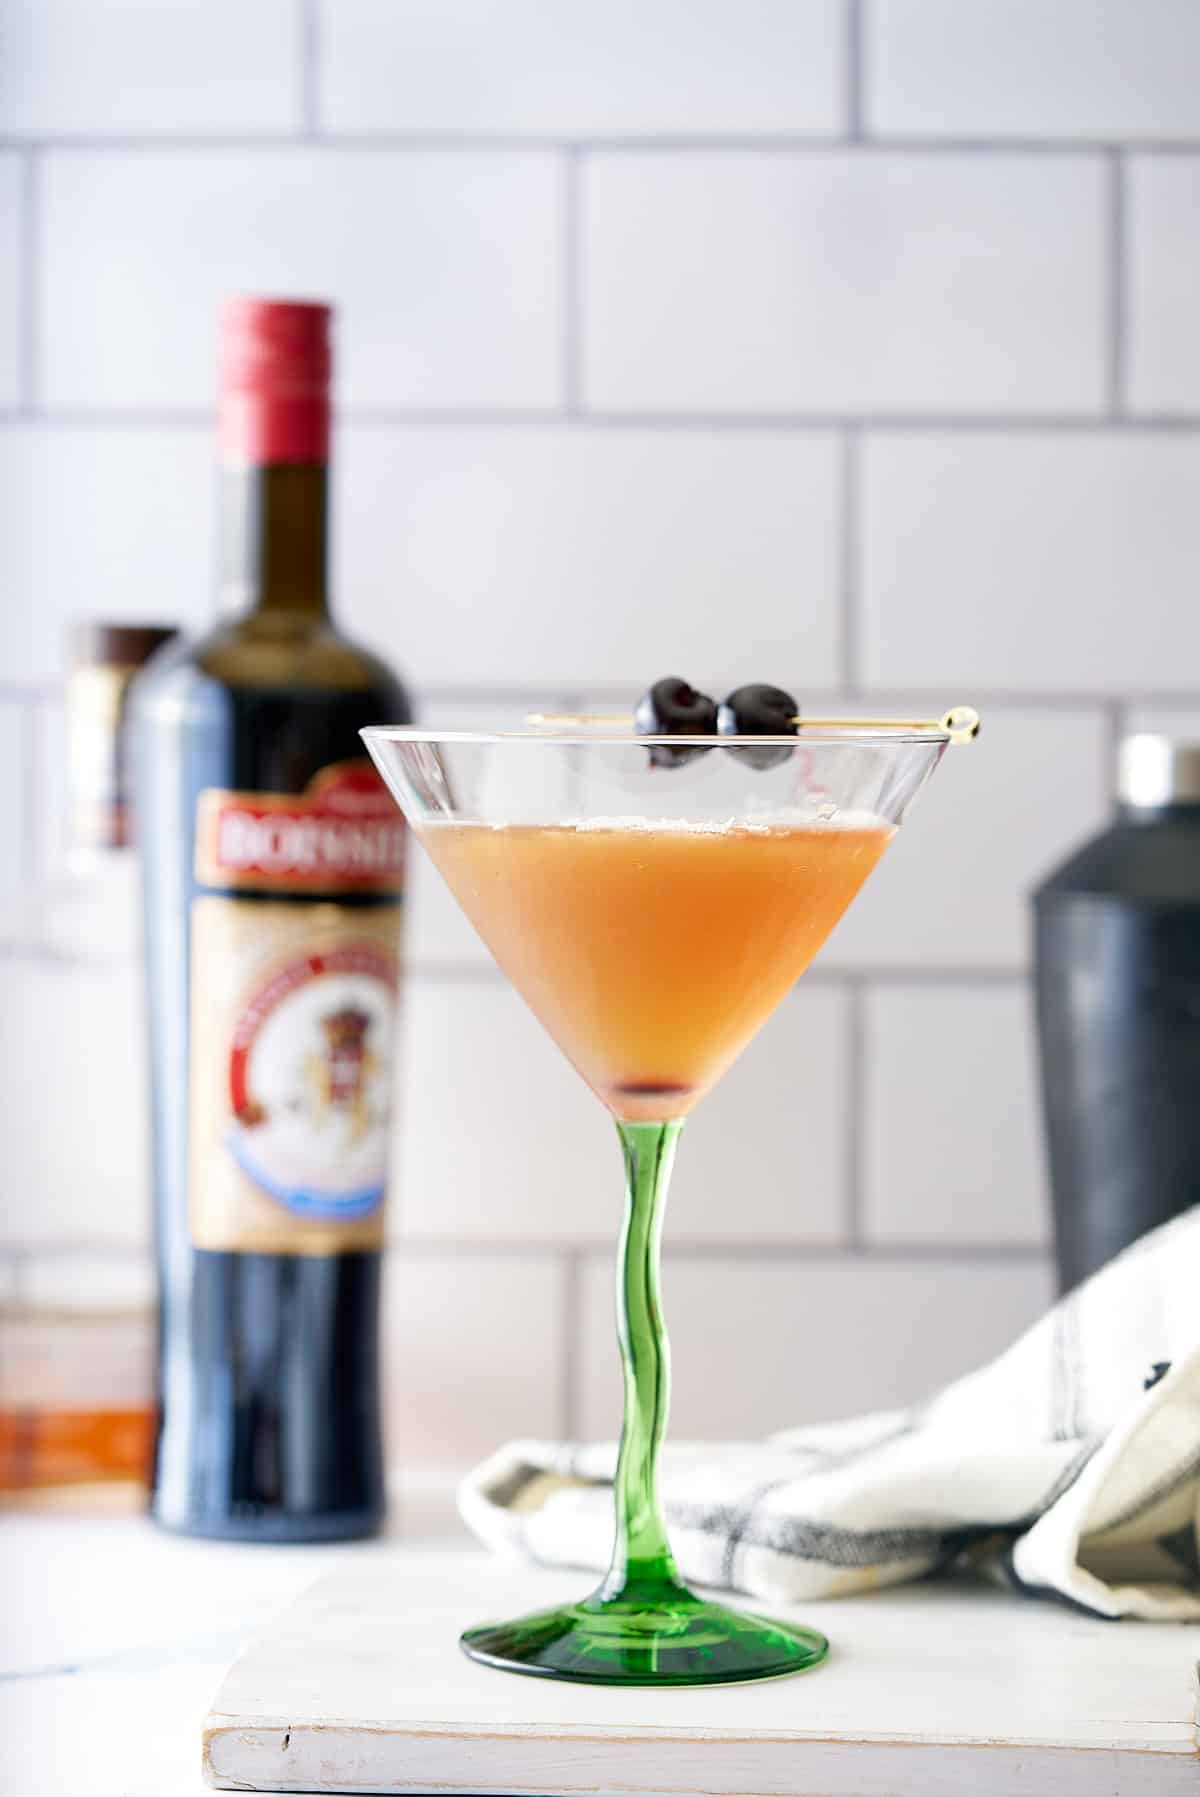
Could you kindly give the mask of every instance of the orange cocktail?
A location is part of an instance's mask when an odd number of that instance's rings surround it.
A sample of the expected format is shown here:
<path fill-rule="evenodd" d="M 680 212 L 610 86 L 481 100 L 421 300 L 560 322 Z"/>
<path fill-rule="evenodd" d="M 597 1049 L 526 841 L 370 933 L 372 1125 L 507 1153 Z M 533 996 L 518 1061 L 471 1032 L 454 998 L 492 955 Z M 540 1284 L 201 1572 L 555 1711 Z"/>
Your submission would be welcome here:
<path fill-rule="evenodd" d="M 868 816 L 860 821 L 711 825 L 593 820 L 577 825 L 426 823 L 419 827 L 424 844 L 494 957 L 597 1095 L 620 1119 L 666 1121 L 684 1117 L 722 1073 L 808 965 L 879 859 L 894 829 Z"/>

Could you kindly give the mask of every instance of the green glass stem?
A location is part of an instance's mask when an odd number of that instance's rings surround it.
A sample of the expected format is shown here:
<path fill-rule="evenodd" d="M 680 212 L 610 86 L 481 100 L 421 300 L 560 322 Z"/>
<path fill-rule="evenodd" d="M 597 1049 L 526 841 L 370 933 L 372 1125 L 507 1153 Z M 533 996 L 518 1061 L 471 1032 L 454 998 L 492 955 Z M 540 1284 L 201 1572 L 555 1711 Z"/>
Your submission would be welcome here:
<path fill-rule="evenodd" d="M 612 1562 L 599 1594 L 605 1601 L 627 1599 L 648 1606 L 676 1601 L 683 1589 L 668 1542 L 658 1491 L 658 1454 L 667 1424 L 670 1387 L 669 1345 L 662 1319 L 659 1286 L 661 1223 L 682 1121 L 663 1123 L 617 1122 L 626 1169 L 626 1211 L 619 1252 L 616 1290 L 618 1331 L 624 1378 L 624 1420 L 614 1487 L 616 1528 Z"/>
<path fill-rule="evenodd" d="M 617 1313 L 625 1392 L 624 1422 L 614 1484 L 616 1529 L 611 1565 L 599 1589 L 578 1601 L 467 1629 L 461 1639 L 467 1655 L 489 1666 L 532 1675 L 613 1686 L 714 1684 L 782 1676 L 816 1666 L 828 1651 L 824 1635 L 797 1623 L 778 1623 L 695 1596 L 681 1581 L 668 1542 L 658 1491 L 658 1452 L 666 1428 L 669 1399 L 669 1351 L 660 1309 L 659 1268 L 662 1217 L 681 1121 L 662 1123 L 618 1123 L 627 1177 L 627 1203 L 618 1264 Z"/>

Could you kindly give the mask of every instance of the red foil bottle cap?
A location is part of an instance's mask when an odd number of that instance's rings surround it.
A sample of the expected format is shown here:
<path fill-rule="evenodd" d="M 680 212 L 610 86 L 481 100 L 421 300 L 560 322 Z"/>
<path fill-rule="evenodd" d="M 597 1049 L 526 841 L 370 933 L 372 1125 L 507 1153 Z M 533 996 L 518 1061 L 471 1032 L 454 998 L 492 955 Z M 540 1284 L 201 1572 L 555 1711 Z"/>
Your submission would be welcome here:
<path fill-rule="evenodd" d="M 322 303 L 238 297 L 227 302 L 223 310 L 221 340 L 220 433 L 222 460 L 234 464 L 322 464 L 328 460 L 331 308 Z"/>

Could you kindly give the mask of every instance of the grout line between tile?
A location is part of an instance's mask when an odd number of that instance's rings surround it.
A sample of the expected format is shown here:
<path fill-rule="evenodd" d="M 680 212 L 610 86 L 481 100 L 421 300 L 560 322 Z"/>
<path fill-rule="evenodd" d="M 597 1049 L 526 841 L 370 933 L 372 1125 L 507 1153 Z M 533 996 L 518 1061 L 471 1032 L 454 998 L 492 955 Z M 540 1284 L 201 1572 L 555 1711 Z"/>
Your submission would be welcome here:
<path fill-rule="evenodd" d="M 37 150 L 30 150 L 23 159 L 22 182 L 21 247 L 22 263 L 20 303 L 20 414 L 27 417 L 36 411 L 37 381 L 40 233 L 40 158 Z"/>
<path fill-rule="evenodd" d="M 63 682 L 34 680 L 29 682 L 11 681 L 0 679 L 0 700 L 7 700 L 19 703 L 25 701 L 33 703 L 44 701 L 53 701 L 63 696 Z"/>
<path fill-rule="evenodd" d="M 983 986 L 1002 989 L 1023 988 L 1029 980 L 1029 967 L 961 967 L 945 966 L 883 967 L 866 964 L 859 966 L 812 967 L 804 976 L 804 987 L 843 991 L 858 981 L 867 986 L 925 989 L 963 988 L 969 990 Z M 406 962 L 405 977 L 412 982 L 432 986 L 507 986 L 506 976 L 492 961 L 457 962 L 413 959 Z M 42 962 L 58 960 L 26 944 L 0 941 L 0 962 Z"/>
<path fill-rule="evenodd" d="M 839 588 L 840 592 L 840 639 L 838 655 L 841 690 L 847 698 L 856 698 L 859 692 L 859 619 L 862 528 L 861 509 L 861 439 L 857 428 L 851 427 L 844 432 L 841 447 L 841 495 Z"/>
<path fill-rule="evenodd" d="M 580 809 L 586 804 L 583 774 L 582 759 L 574 750 L 568 754 L 564 777 L 563 800 L 569 814 Z M 587 710 L 588 702 L 586 695 L 577 690 L 564 690 L 557 695 L 555 702 L 562 712 L 568 714 L 582 714 Z"/>
<path fill-rule="evenodd" d="M 580 420 L 581 427 L 601 429 L 760 431 L 838 432 L 850 428 L 877 434 L 1022 434 L 1053 433 L 1082 435 L 1193 431 L 1200 428 L 1200 412 L 1111 417 L 1096 409 L 1062 413 L 942 413 L 932 409 L 922 413 L 875 413 L 870 411 L 740 410 L 667 412 L 631 409 L 602 411 L 590 410 Z M 368 422 L 360 413 L 359 422 Z"/>
<path fill-rule="evenodd" d="M 864 963 L 841 966 L 835 963 L 826 968 L 814 965 L 803 976 L 804 987 L 816 982 L 835 984 L 860 982 L 865 985 L 896 986 L 921 985 L 1006 986 L 1023 984 L 1028 977 L 1028 969 L 1024 967 L 925 965 L 911 967 Z"/>
<path fill-rule="evenodd" d="M 472 984 L 491 987 L 505 982 L 505 977 L 497 966 L 489 960 L 476 963 L 432 962 L 423 966 L 419 960 L 409 959 L 405 966 L 405 980 L 422 983 L 463 986 Z"/>
<path fill-rule="evenodd" d="M 40 699 L 30 695 L 22 707 L 22 726 L 24 809 L 21 849 L 26 890 L 32 890 L 45 877 L 47 857 L 43 855 L 43 828 L 49 822 L 41 816 L 40 798 L 44 788 L 41 748 L 42 742 L 39 714 Z"/>
<path fill-rule="evenodd" d="M 346 130 L 322 131 L 318 147 L 335 151 L 469 153 L 581 150 L 615 154 L 753 153 L 817 155 L 849 151 L 868 155 L 907 154 L 978 157 L 1059 157 L 1104 154 L 1113 148 L 1112 137 L 962 136 L 874 132 L 858 141 L 847 131 L 646 133 L 632 132 L 619 135 L 457 130 L 429 131 Z M 296 145 L 294 132 L 271 130 L 258 132 L 104 132 L 0 134 L 0 151 L 128 152 L 260 151 Z M 1176 157 L 1200 154 L 1200 136 L 1165 138 L 1131 136 L 1120 140 L 1122 150 L 1148 156 Z"/>
<path fill-rule="evenodd" d="M 1106 377 L 1108 410 L 1115 419 L 1124 413 L 1126 400 L 1128 231 L 1127 222 L 1126 165 L 1123 153 L 1115 149 L 1109 153 L 1107 205 L 1108 222 L 1105 282 L 1107 321 L 1107 362 Z"/>
<path fill-rule="evenodd" d="M 489 705 L 530 709 L 543 706 L 549 701 L 562 709 L 578 708 L 582 695 L 575 689 L 565 691 L 551 680 L 542 685 L 534 687 L 516 683 L 496 686 L 465 683 L 461 685 L 432 684 L 421 687 L 420 696 L 423 705 L 438 704 L 457 706 L 464 704 Z"/>
<path fill-rule="evenodd" d="M 320 133 L 320 103 L 321 25 L 319 0 L 296 0 L 299 10 L 299 49 L 300 115 L 301 137 L 313 141 Z"/>
<path fill-rule="evenodd" d="M 1050 1252 L 1048 1242 L 944 1241 L 865 1241 L 850 1248 L 803 1244 L 738 1242 L 732 1243 L 677 1243 L 665 1249 L 665 1258 L 685 1260 L 770 1258 L 800 1261 L 809 1259 L 846 1264 L 865 1262 L 888 1264 L 909 1263 L 958 1265 L 975 1261 L 989 1264 L 1042 1262 Z"/>
<path fill-rule="evenodd" d="M 880 151 L 947 152 L 961 155 L 1072 156 L 1107 153 L 1113 146 L 1112 137 L 1076 137 L 1040 138 L 1035 135 L 1004 138 L 968 135 L 958 138 L 874 132 L 863 145 Z M 1171 156 L 1195 154 L 1200 148 L 1200 138 L 1184 137 L 1173 139 L 1131 136 L 1121 139 L 1121 149 L 1142 154 Z"/>
<path fill-rule="evenodd" d="M 863 1139 L 869 1090 L 866 1045 L 865 989 L 861 979 L 855 978 L 846 982 L 846 1034 L 844 1172 L 845 1188 L 845 1241 L 848 1248 L 859 1249 L 864 1242 L 864 1205 L 865 1201 Z"/>
<path fill-rule="evenodd" d="M 562 318 L 563 393 L 565 414 L 570 417 L 577 416 L 582 409 L 582 358 L 583 326 L 582 247 L 583 167 L 580 153 L 575 148 L 565 151 L 563 167 Z"/>
<path fill-rule="evenodd" d="M 803 987 L 848 990 L 858 984 L 893 987 L 1021 987 L 1030 977 L 1027 966 L 964 966 L 925 964 L 911 967 L 865 963 L 833 964 L 827 967 L 813 966 L 803 975 Z M 506 978 L 492 961 L 466 962 L 428 962 L 423 965 L 418 961 L 407 965 L 406 977 L 431 983 L 495 985 Z M 573 783 L 568 789 L 568 804 L 576 790 Z"/>
<path fill-rule="evenodd" d="M 844 0 L 843 43 L 845 91 L 844 95 L 847 136 L 852 143 L 860 143 L 864 136 L 864 12 L 867 0 Z"/>
<path fill-rule="evenodd" d="M 1104 790 L 1110 801 L 1116 800 L 1119 747 L 1125 729 L 1125 708 L 1120 701 L 1113 701 L 1105 708 L 1104 731 Z"/>
<path fill-rule="evenodd" d="M 725 1243 L 676 1242 L 664 1244 L 665 1260 L 745 1260 L 761 1258 L 848 1264 L 867 1262 L 888 1264 L 907 1263 L 960 1265 L 974 1261 L 988 1264 L 1042 1262 L 1049 1254 L 1049 1243 L 1032 1241 L 1008 1243 L 981 1240 L 957 1242 L 915 1240 L 911 1242 L 870 1241 L 848 1247 L 841 1245 L 740 1241 Z M 587 1250 L 594 1256 L 598 1250 Z"/>
<path fill-rule="evenodd" d="M 840 1264 L 917 1262 L 956 1265 L 969 1261 L 1026 1263 L 1043 1261 L 1051 1251 L 1047 1241 L 943 1240 L 871 1240 L 857 1243 L 768 1238 L 704 1239 L 674 1236 L 668 1227 L 662 1248 L 665 1261 L 789 1260 Z M 597 1264 L 611 1267 L 616 1251 L 616 1232 L 593 1239 L 532 1237 L 509 1239 L 465 1234 L 442 1236 L 395 1235 L 389 1240 L 388 1253 L 418 1259 L 463 1255 L 505 1261 L 552 1256 L 567 1257 L 575 1267 L 574 1278 L 581 1281 L 587 1269 Z M 102 1245 L 69 1243 L 34 1250 L 49 1255 L 105 1251 Z"/>
<path fill-rule="evenodd" d="M 358 429 L 431 430 L 519 430 L 632 431 L 674 433 L 843 433 L 849 430 L 876 435 L 1070 435 L 1113 438 L 1129 435 L 1175 435 L 1200 433 L 1200 411 L 1109 415 L 1102 411 L 1059 414 L 899 413 L 800 411 L 614 411 L 472 407 L 360 407 L 352 404 L 339 406 L 339 423 Z M 31 419 L 14 412 L 0 418 L 0 428 L 26 423 L 44 429 L 210 429 L 215 415 L 209 408 L 169 407 L 147 409 L 43 407 Z"/>
<path fill-rule="evenodd" d="M 595 1241 L 551 1237 L 507 1238 L 482 1235 L 477 1237 L 467 1233 L 447 1236 L 398 1233 L 389 1236 L 386 1253 L 390 1256 L 400 1255 L 415 1258 L 440 1258 L 466 1255 L 503 1261 L 552 1258 L 560 1262 L 568 1255 L 585 1255 L 604 1246 L 598 1237 Z M 617 1236 L 615 1230 L 608 1247 L 615 1254 Z"/>
<path fill-rule="evenodd" d="M 64 1235 L 43 1239 L 36 1236 L 21 1240 L 0 1240 L 0 1255 L 20 1259 L 26 1266 L 35 1260 L 52 1262 L 77 1256 L 145 1266 L 149 1252 L 148 1245 L 102 1237 Z"/>
<path fill-rule="evenodd" d="M 23 1248 L 7 1246 L 0 1248 L 0 1276 L 7 1274 L 8 1296 L 14 1307 L 24 1306 L 28 1292 L 27 1255 Z"/>
<path fill-rule="evenodd" d="M 1175 691 L 1130 688 L 1119 691 L 1024 691 L 1016 689 L 971 688 L 973 701 L 999 708 L 1038 711 L 1077 711 L 1094 714 L 1112 706 L 1167 708 L 1200 704 L 1200 684 Z M 610 683 L 564 689 L 552 679 L 540 686 L 475 684 L 431 684 L 420 689 L 423 705 L 476 703 L 486 705 L 530 707 L 543 704 L 548 696 L 567 709 L 629 701 L 631 688 Z M 30 699 L 54 701 L 62 697 L 62 682 L 54 680 L 17 681 L 0 679 L 0 699 L 20 701 Z M 898 687 L 893 684 L 867 687 L 862 698 L 874 692 L 900 703 L 907 692 L 931 703 L 938 696 L 925 687 Z M 837 683 L 810 686 L 807 690 L 817 696 L 848 697 Z"/>
<path fill-rule="evenodd" d="M 421 689 L 422 703 L 456 705 L 467 703 L 526 706 L 542 705 L 549 697 L 566 710 L 579 710 L 588 705 L 629 702 L 631 695 L 629 686 L 562 686 L 549 679 L 543 686 L 430 685 Z M 972 688 L 973 697 L 996 707 L 1039 711 L 1079 710 L 1095 713 L 1112 704 L 1134 704 L 1146 707 L 1200 704 L 1200 684 L 1175 692 L 1123 690 L 1091 693 L 1069 692 L 1029 693 Z M 847 697 L 838 686 L 809 687 L 810 692 Z M 871 690 L 897 700 L 901 696 L 897 688 L 880 685 Z M 908 688 L 932 704 L 938 695 L 925 688 Z M 8 690 L 14 693 L 30 690 L 14 684 L 7 689 L 0 681 L 0 697 Z M 58 686 L 43 690 L 43 696 L 58 697 Z"/>
<path fill-rule="evenodd" d="M 1057 690 L 1035 691 L 978 687 L 971 687 L 971 703 L 1000 709 L 1060 712 L 1073 711 L 1095 714 L 1114 701 L 1147 706 L 1177 706 L 1200 702 L 1200 687 L 1192 685 L 1174 692 L 1100 691 L 1093 692 Z M 942 693 L 923 685 L 901 685 L 881 682 L 865 684 L 858 696 L 861 703 L 936 704 Z M 595 706 L 629 701 L 629 688 L 608 683 L 588 688 L 587 701 Z M 846 698 L 837 684 L 811 683 L 804 688 L 810 696 Z"/>

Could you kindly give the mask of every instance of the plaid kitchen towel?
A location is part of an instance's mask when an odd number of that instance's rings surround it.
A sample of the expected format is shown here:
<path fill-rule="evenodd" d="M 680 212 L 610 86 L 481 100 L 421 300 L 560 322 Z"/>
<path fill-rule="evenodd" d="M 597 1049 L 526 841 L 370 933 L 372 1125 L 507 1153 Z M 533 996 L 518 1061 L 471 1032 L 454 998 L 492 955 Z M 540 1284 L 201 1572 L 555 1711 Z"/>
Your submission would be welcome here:
<path fill-rule="evenodd" d="M 1200 1620 L 1200 1218 L 1199 1206 L 1139 1241 L 1055 1307 L 998 1359 L 909 1410 L 787 1430 L 756 1444 L 667 1443 L 660 1476 L 671 1539 L 683 1576 L 699 1584 L 742 1591 L 769 1602 L 846 1594 L 912 1579 L 971 1561 L 1025 1593 L 1057 1597 L 1108 1618 Z M 458 1497 L 465 1522 L 491 1547 L 547 1565 L 605 1569 L 611 1548 L 614 1446 L 519 1442 L 502 1449 L 465 1480 Z"/>

